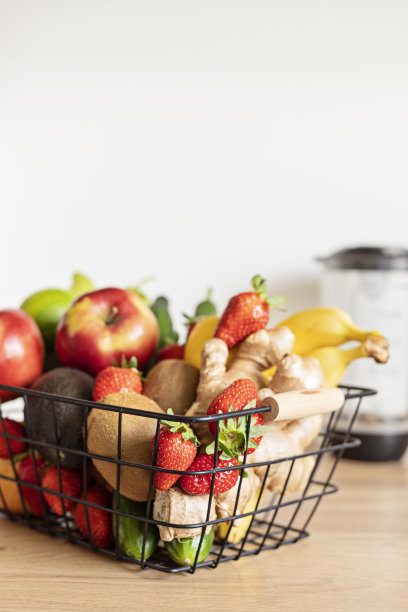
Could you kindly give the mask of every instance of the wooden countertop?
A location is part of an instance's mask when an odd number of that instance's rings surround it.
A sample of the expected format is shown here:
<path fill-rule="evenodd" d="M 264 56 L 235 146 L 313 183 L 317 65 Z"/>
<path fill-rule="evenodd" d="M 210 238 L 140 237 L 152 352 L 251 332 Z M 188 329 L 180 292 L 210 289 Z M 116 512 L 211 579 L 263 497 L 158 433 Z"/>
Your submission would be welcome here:
<path fill-rule="evenodd" d="M 333 479 L 340 488 L 339 492 L 324 498 L 310 526 L 311 537 L 292 545 L 222 564 L 215 570 L 203 568 L 194 575 L 185 574 L 169 575 L 153 570 L 141 571 L 138 566 L 117 562 L 61 540 L 56 540 L 4 519 L 0 521 L 0 611 L 57 611 L 61 610 L 96 611 L 136 610 L 140 611 L 201 609 L 208 610 L 339 610 L 407 610 L 408 594 L 407 579 L 408 555 L 408 458 L 402 462 L 387 464 L 370 464 L 342 460 Z"/>

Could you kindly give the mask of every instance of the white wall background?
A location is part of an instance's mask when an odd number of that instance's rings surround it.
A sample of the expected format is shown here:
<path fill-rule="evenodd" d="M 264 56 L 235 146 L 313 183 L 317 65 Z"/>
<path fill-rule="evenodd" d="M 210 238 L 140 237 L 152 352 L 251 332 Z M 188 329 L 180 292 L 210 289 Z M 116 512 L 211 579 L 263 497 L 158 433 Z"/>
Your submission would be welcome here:
<path fill-rule="evenodd" d="M 0 0 L 0 194 L 1 218 L 0 308 L 17 307 L 30 292 L 49 286 L 66 287 L 74 269 L 88 273 L 98 286 L 134 284 L 151 273 L 156 277 L 146 288 L 151 297 L 163 293 L 171 297 L 174 314 L 191 310 L 210 285 L 221 309 L 230 295 L 246 288 L 253 272 L 267 276 L 271 294 L 285 293 L 291 310 L 316 304 L 319 268 L 313 258 L 344 246 L 367 244 L 408 246 L 408 228 L 402 217 L 408 201 L 408 3 L 403 0 L 200 0 Z"/>

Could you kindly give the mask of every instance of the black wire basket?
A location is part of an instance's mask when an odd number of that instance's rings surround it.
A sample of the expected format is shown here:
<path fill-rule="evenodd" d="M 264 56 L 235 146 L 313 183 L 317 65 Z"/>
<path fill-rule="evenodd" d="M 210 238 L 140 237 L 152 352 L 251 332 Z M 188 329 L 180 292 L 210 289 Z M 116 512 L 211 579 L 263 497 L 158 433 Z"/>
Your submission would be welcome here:
<path fill-rule="evenodd" d="M 152 568 L 164 572 L 195 572 L 198 567 L 216 568 L 220 563 L 298 542 L 309 535 L 308 528 L 322 498 L 338 491 L 331 478 L 344 451 L 361 443 L 350 434 L 363 398 L 377 393 L 370 388 L 343 387 L 345 402 L 342 408 L 327 415 L 321 431 L 312 446 L 303 453 L 261 463 L 247 463 L 247 448 L 241 464 L 228 470 L 239 469 L 235 502 L 232 511 L 228 516 L 214 518 L 212 510 L 214 501 L 214 476 L 212 480 L 204 520 L 193 523 L 163 521 L 153 517 L 154 491 L 153 479 L 155 471 L 170 471 L 177 474 L 214 474 L 227 468 L 215 468 L 199 472 L 168 470 L 154 466 L 157 451 L 161 414 L 52 395 L 31 390 L 0 385 L 0 389 L 13 392 L 24 400 L 26 437 L 15 436 L 5 432 L 5 418 L 9 416 L 7 404 L 0 405 L 1 437 L 5 438 L 10 457 L 10 470 L 4 470 L 0 461 L 0 509 L 9 519 L 50 535 L 70 541 L 121 561 L 139 564 L 142 569 Z M 116 491 L 121 491 L 121 467 L 149 470 L 148 494 L 142 510 L 128 512 L 120 507 L 120 495 L 113 495 L 112 505 L 101 506 L 88 500 L 87 493 L 95 473 L 92 460 L 114 463 L 116 474 Z M 122 459 L 122 419 L 125 414 L 135 414 L 154 421 L 156 431 L 151 465 L 130 462 Z M 111 515 L 114 534 L 119 534 L 123 518 L 135 521 L 141 526 L 139 554 L 128 554 L 120 544 L 119 535 L 111 546 L 102 548 L 95 544 L 90 525 L 89 508 L 105 509 Z M 93 408 L 118 414 L 117 454 L 115 458 L 89 453 L 87 446 L 87 429 L 88 415 Z M 196 542 L 194 555 L 183 565 L 175 563 L 169 555 L 164 542 L 160 540 L 153 553 L 148 553 L 149 544 L 148 540 L 151 527 L 194 530 Z M 59 438 L 58 402 L 73 404 L 83 411 L 83 450 L 65 447 Z M 56 443 L 39 442 L 31 436 L 29 398 L 36 396 L 49 400 Z M 61 458 L 66 452 L 80 457 L 83 488 L 82 498 L 63 494 Z M 35 459 L 44 448 L 55 451 L 59 485 L 59 492 L 42 486 Z M 12 456 L 10 445 L 11 439 L 27 443 L 35 471 L 35 484 L 19 479 L 17 458 Z M 262 467 L 264 473 L 261 484 L 250 508 L 238 513 L 241 488 L 249 471 Z M 311 471 L 300 491 L 289 492 L 288 484 L 298 464 L 305 457 L 310 457 Z M 89 537 L 85 537 L 77 528 L 71 512 L 66 509 L 68 501 L 84 505 Z M 216 422 L 215 445 L 219 435 L 219 422 L 231 415 L 219 414 L 214 416 L 194 417 L 166 415 L 166 419 L 189 423 Z M 33 516 L 21 488 L 28 487 L 39 492 L 43 516 Z M 285 480 L 278 493 L 267 490 L 268 477 L 280 466 L 285 468 Z M 17 514 L 9 506 L 5 489 L 7 481 L 15 487 L 23 510 Z M 61 501 L 62 515 L 56 514 L 48 508 L 43 493 L 54 493 Z M 271 411 L 269 406 L 241 411 L 245 416 L 248 438 L 252 414 Z M 211 529 L 215 537 L 207 555 L 201 560 L 205 537 Z M 241 523 L 240 533 L 235 527 Z"/>

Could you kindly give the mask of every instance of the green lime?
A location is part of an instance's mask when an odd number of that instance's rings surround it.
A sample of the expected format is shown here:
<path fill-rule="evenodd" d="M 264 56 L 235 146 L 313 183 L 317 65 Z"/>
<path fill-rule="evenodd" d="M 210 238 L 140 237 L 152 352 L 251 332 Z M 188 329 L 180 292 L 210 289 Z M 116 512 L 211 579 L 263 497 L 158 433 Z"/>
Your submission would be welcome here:
<path fill-rule="evenodd" d="M 57 325 L 60 319 L 68 308 L 73 299 L 68 292 L 58 289 L 46 289 L 38 292 L 32 295 L 25 300 L 20 307 L 35 320 L 41 331 L 47 349 L 53 348 L 55 335 Z"/>
<path fill-rule="evenodd" d="M 73 301 L 79 296 L 94 290 L 94 285 L 88 278 L 76 272 L 73 276 L 72 286 L 69 290 L 53 289 L 46 289 L 38 291 L 27 298 L 20 307 L 36 321 L 41 331 L 45 343 L 46 349 L 51 350 L 54 346 L 56 328 L 59 321 Z"/>

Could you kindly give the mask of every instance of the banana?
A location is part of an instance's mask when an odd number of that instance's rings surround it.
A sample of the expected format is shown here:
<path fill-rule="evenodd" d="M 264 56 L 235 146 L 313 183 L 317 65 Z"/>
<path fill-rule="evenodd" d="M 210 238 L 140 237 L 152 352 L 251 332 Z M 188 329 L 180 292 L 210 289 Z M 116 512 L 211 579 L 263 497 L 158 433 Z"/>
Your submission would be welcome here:
<path fill-rule="evenodd" d="M 252 515 L 239 520 L 237 525 L 234 524 L 228 537 L 228 542 L 237 543 L 242 540 L 246 533 L 252 520 Z M 252 499 L 251 498 L 242 511 L 242 515 L 248 512 L 252 512 L 255 510 L 260 490 L 258 489 Z M 225 538 L 227 534 L 230 522 L 221 522 L 218 527 L 218 536 L 221 538 Z M 258 505 L 262 503 L 263 493 Z"/>
<path fill-rule="evenodd" d="M 335 346 L 321 347 L 309 353 L 308 355 L 317 358 L 321 365 L 324 373 L 324 387 L 334 387 L 338 385 L 342 379 L 346 371 L 348 365 L 353 361 L 360 358 L 371 358 L 380 363 L 385 363 L 388 359 L 388 345 L 387 341 L 384 337 L 377 335 L 369 335 L 365 340 L 356 347 L 348 350 L 341 349 Z"/>
<path fill-rule="evenodd" d="M 199 321 L 192 330 L 187 339 L 184 352 L 184 360 L 200 369 L 201 367 L 201 355 L 203 347 L 206 341 L 213 338 L 218 323 L 219 317 L 215 315 L 207 316 Z M 228 359 L 226 365 L 228 367 L 234 359 L 237 349 L 233 348 L 229 350 Z"/>
<path fill-rule="evenodd" d="M 192 330 L 187 339 L 184 354 L 184 360 L 200 369 L 201 365 L 201 355 L 202 349 L 206 341 L 214 337 L 214 334 L 218 323 L 219 317 L 215 315 L 204 318 L 198 322 Z"/>
<path fill-rule="evenodd" d="M 320 307 L 301 311 L 282 321 L 277 325 L 287 327 L 295 334 L 295 341 L 292 352 L 301 356 L 311 354 L 312 351 L 321 347 L 334 346 L 339 346 L 348 341 L 352 340 L 363 342 L 370 336 L 382 336 L 378 331 L 373 331 L 367 332 L 355 326 L 349 314 L 341 309 L 333 308 Z"/>

